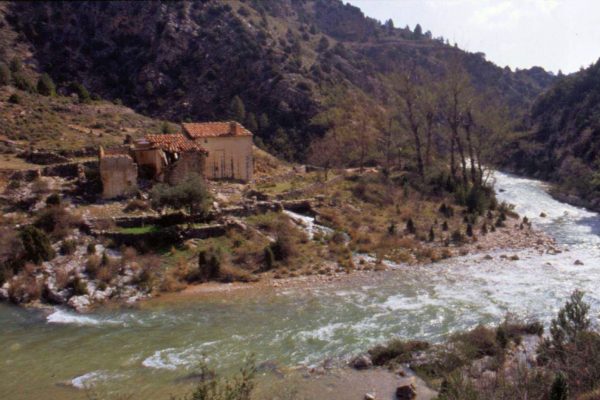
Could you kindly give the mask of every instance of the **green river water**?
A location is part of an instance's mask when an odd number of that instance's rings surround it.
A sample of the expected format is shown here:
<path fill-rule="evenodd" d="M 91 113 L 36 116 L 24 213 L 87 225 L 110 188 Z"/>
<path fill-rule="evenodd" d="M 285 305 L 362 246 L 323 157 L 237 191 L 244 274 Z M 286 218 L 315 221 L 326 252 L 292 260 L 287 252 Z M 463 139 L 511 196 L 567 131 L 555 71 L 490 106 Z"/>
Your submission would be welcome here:
<path fill-rule="evenodd" d="M 227 372 L 238 366 L 245 356 L 254 353 L 259 363 L 267 361 L 283 370 L 301 365 L 314 365 L 326 358 L 345 359 L 393 336 L 439 341 L 452 332 L 470 328 L 479 323 L 493 323 L 501 320 L 507 311 L 548 321 L 574 287 L 586 290 L 595 312 L 600 304 L 600 294 L 596 289 L 600 276 L 596 263 L 600 254 L 598 232 L 600 224 L 597 214 L 560 203 L 547 196 L 543 183 L 496 173 L 500 198 L 517 205 L 517 211 L 533 219 L 535 226 L 548 232 L 570 250 L 557 255 L 541 254 L 528 250 L 518 252 L 520 260 L 511 262 L 499 258 L 504 252 L 492 253 L 493 260 L 486 260 L 480 255 L 468 256 L 432 265 L 398 268 L 392 271 L 353 276 L 339 282 L 285 289 L 238 290 L 194 297 L 182 297 L 167 301 L 151 301 L 126 309 L 106 309 L 82 316 L 60 308 L 44 312 L 0 304 L 0 399 L 84 399 L 87 395 L 84 386 L 103 394 L 136 394 L 134 398 L 161 399 L 190 390 L 185 378 L 194 371 L 200 359 Z M 584 266 L 574 266 L 574 260 L 583 260 Z M 536 218 L 544 210 L 548 218 Z M 279 379 L 270 374 L 264 380 Z"/>

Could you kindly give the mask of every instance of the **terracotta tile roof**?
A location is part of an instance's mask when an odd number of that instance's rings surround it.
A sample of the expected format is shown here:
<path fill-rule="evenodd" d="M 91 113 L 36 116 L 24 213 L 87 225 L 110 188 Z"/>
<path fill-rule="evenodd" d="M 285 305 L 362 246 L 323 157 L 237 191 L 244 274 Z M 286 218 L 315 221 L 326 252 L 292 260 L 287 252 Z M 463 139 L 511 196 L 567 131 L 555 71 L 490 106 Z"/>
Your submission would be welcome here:
<path fill-rule="evenodd" d="M 182 125 L 184 132 L 188 134 L 193 139 L 209 137 L 238 136 L 252 136 L 252 133 L 240 124 L 236 122 L 216 122 L 194 123 L 183 123 Z"/>
<path fill-rule="evenodd" d="M 208 153 L 208 151 L 198 144 L 188 138 L 182 134 L 178 133 L 179 134 L 151 134 L 145 135 L 145 141 L 152 146 L 170 152 L 179 152 L 198 151 Z M 137 142 L 141 145 L 145 144 L 143 139 Z"/>

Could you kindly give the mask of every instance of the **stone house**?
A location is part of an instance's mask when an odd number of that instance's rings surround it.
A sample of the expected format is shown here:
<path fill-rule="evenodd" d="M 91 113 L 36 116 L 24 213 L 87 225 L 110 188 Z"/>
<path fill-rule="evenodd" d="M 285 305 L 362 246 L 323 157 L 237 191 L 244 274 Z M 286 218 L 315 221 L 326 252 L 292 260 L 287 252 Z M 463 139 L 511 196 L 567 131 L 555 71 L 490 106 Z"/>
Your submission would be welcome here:
<path fill-rule="evenodd" d="M 103 198 L 111 198 L 131 195 L 137 188 L 138 176 L 172 184 L 176 184 L 192 173 L 196 173 L 208 179 L 233 179 L 246 182 L 251 180 L 253 174 L 252 133 L 236 122 L 211 122 L 207 123 L 182 123 L 183 133 L 171 134 L 149 134 L 128 144 L 104 150 L 99 148 L 99 166 L 103 189 Z"/>
<path fill-rule="evenodd" d="M 232 179 L 247 182 L 252 180 L 253 174 L 253 161 L 252 148 L 253 142 L 252 133 L 237 122 L 209 122 L 207 123 L 182 123 L 182 129 L 185 135 L 200 145 L 208 151 L 208 156 L 206 160 L 205 175 L 208 179 Z"/>

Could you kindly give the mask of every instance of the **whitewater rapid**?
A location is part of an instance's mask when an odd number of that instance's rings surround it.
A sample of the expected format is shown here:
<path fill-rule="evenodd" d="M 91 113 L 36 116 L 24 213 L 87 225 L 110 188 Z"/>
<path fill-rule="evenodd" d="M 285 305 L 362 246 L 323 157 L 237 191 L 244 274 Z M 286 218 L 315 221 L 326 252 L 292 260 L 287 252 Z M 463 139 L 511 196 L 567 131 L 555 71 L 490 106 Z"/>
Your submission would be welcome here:
<path fill-rule="evenodd" d="M 0 339 L 5 345 L 0 348 L 0 395 L 8 393 L 15 399 L 42 399 L 46 393 L 63 399 L 67 394 L 56 387 L 56 381 L 72 381 L 75 386 L 87 384 L 103 387 L 107 385 L 116 390 L 135 386 L 141 394 L 170 393 L 176 380 L 194 371 L 201 360 L 223 369 L 235 368 L 245 356 L 253 352 L 259 362 L 271 361 L 284 366 L 310 365 L 329 357 L 347 357 L 392 337 L 440 341 L 454 332 L 470 328 L 480 323 L 499 323 L 508 311 L 522 316 L 538 318 L 547 323 L 572 291 L 577 288 L 584 290 L 594 316 L 600 308 L 600 293 L 597 289 L 600 273 L 597 263 L 600 253 L 600 218 L 598 214 L 559 202 L 547 194 L 545 184 L 496 172 L 495 177 L 499 200 L 514 204 L 518 213 L 529 218 L 536 229 L 541 229 L 556 239 L 558 247 L 566 250 L 558 254 L 541 253 L 535 250 L 501 250 L 489 253 L 491 260 L 480 255 L 469 255 L 433 264 L 365 275 L 335 283 L 311 287 L 274 289 L 251 293 L 247 291 L 226 293 L 212 297 L 164 304 L 159 303 L 126 310 L 102 310 L 90 315 L 79 315 L 60 309 L 47 316 L 4 305 L 0 305 Z M 301 221 L 312 233 L 322 229 L 308 216 Z M 518 255 L 518 260 L 512 261 L 502 258 L 503 254 Z"/>

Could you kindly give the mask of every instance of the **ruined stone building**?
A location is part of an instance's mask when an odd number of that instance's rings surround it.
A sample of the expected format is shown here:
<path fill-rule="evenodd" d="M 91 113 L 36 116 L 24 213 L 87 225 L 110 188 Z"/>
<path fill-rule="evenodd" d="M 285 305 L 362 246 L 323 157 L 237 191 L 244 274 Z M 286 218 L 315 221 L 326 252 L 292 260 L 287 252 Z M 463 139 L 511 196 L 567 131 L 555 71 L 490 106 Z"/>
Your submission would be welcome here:
<path fill-rule="evenodd" d="M 183 133 L 198 143 L 208 151 L 205 170 L 205 176 L 210 179 L 219 179 L 226 178 L 244 181 L 251 181 L 253 172 L 252 141 L 252 133 L 236 122 L 211 122 L 207 123 L 182 123 Z"/>
<path fill-rule="evenodd" d="M 137 188 L 138 177 L 176 184 L 194 172 L 209 179 L 233 179 L 247 182 L 251 180 L 253 171 L 252 144 L 252 133 L 236 122 L 211 122 L 207 123 L 182 123 L 182 133 L 172 134 L 149 134 L 142 138 L 121 146 L 99 150 L 99 166 L 104 198 L 111 198 L 131 195 Z"/>

